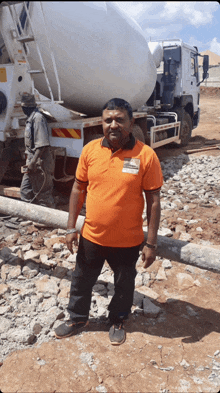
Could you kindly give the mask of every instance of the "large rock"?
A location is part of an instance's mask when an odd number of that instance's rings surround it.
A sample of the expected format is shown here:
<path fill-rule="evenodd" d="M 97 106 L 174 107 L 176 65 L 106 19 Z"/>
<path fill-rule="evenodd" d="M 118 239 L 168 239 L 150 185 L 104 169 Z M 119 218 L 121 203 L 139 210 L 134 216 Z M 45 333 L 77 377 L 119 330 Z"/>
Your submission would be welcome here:
<path fill-rule="evenodd" d="M 33 259 L 38 259 L 40 255 L 40 253 L 38 251 L 31 250 L 27 251 L 24 255 L 24 260 Z"/>
<path fill-rule="evenodd" d="M 30 331 L 27 329 L 21 329 L 17 328 L 19 329 L 10 329 L 7 335 L 8 340 L 11 341 L 19 342 L 23 344 L 32 344 L 35 340 L 36 336 Z"/>
<path fill-rule="evenodd" d="M 160 312 L 161 312 L 161 308 L 152 303 L 150 299 L 147 297 L 146 296 L 143 300 L 143 307 L 144 315 L 150 318 L 152 318 L 157 317 Z"/>
<path fill-rule="evenodd" d="M 13 324 L 11 320 L 8 319 L 1 316 L 0 317 L 0 334 L 3 333 L 7 332 L 10 328 L 12 325 Z"/>
<path fill-rule="evenodd" d="M 1 268 L 1 277 L 3 281 L 6 281 L 10 272 L 10 269 L 11 271 L 13 267 L 12 266 L 8 264 L 4 264 Z"/>
<path fill-rule="evenodd" d="M 136 291 L 134 291 L 133 304 L 134 305 L 141 309 L 143 306 L 143 300 L 145 296 L 145 295 Z"/>
<path fill-rule="evenodd" d="M 11 306 L 5 305 L 7 306 L 0 306 L 0 315 L 4 315 L 11 311 Z"/>
<path fill-rule="evenodd" d="M 194 284 L 194 280 L 191 275 L 190 275 L 186 273 L 178 273 L 176 277 L 177 277 L 178 284 L 180 288 L 188 288 L 193 286 Z"/>
<path fill-rule="evenodd" d="M 11 249 L 7 247 L 4 247 L 0 252 L 0 254 L 1 258 L 5 261 L 7 261 L 8 258 L 11 254 Z"/>
<path fill-rule="evenodd" d="M 48 293 L 51 295 L 57 295 L 59 291 L 59 288 L 56 282 L 47 277 L 43 277 L 39 279 L 35 282 L 37 290 L 38 291 L 42 293 Z"/>
<path fill-rule="evenodd" d="M 58 304 L 57 298 L 55 297 L 51 297 L 47 299 L 42 300 L 44 301 L 40 303 L 38 307 L 38 311 L 40 312 L 44 311 L 43 312 L 47 311 L 53 307 L 56 307 Z"/>
<path fill-rule="evenodd" d="M 160 281 L 165 280 L 167 280 L 166 274 L 163 266 L 161 266 L 158 271 L 156 276 L 156 280 Z"/>
<path fill-rule="evenodd" d="M 137 292 L 138 292 L 144 295 L 152 298 L 156 300 L 159 296 L 159 294 L 155 292 L 155 291 L 150 288 L 143 286 L 141 288 L 140 286 L 137 290 Z"/>
<path fill-rule="evenodd" d="M 4 296 L 5 294 L 10 292 L 10 287 L 4 283 L 1 283 L 0 286 L 0 298 Z"/>
<path fill-rule="evenodd" d="M 34 277 L 38 274 L 39 270 L 39 266 L 36 263 L 32 262 L 28 262 L 26 266 L 24 266 L 23 270 L 22 268 L 22 273 L 26 278 L 30 279 Z"/>
<path fill-rule="evenodd" d="M 19 265 L 17 266 L 16 266 L 11 269 L 10 270 L 7 278 L 9 279 L 7 280 L 14 279 L 15 279 L 19 277 L 21 273 L 21 266 Z"/>

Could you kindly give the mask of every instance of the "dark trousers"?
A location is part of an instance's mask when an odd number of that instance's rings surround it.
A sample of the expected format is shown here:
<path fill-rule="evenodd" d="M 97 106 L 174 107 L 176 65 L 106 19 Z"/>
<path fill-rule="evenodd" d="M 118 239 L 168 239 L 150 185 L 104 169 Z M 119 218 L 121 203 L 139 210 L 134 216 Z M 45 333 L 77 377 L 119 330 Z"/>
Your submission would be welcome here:
<path fill-rule="evenodd" d="M 54 199 L 52 194 L 53 192 L 53 178 L 51 174 L 46 171 L 42 172 L 40 169 L 35 172 L 31 173 L 24 173 L 20 188 L 21 200 L 30 203 L 33 199 L 33 203 L 52 208 L 55 208 L 55 204 Z"/>
<path fill-rule="evenodd" d="M 114 274 L 114 279 L 115 293 L 108 307 L 109 313 L 109 318 L 112 322 L 116 322 L 122 319 L 126 319 L 131 310 L 135 285 L 136 270 L 135 266 L 139 256 L 139 251 L 140 245 L 133 247 L 124 248 L 108 247 L 102 246 L 91 242 L 81 236 L 76 260 L 76 266 L 73 275 L 70 292 L 70 298 L 68 307 L 71 317 L 74 321 L 85 321 L 88 319 L 91 300 L 92 289 L 102 269 L 103 265 L 106 259 Z"/>
<path fill-rule="evenodd" d="M 53 196 L 53 176 L 55 164 L 54 158 L 52 154 L 51 150 L 49 146 L 47 146 L 43 154 L 43 159 L 39 160 L 40 161 L 40 165 L 35 172 L 25 173 L 22 180 L 20 188 L 21 200 L 30 203 L 33 199 L 33 203 L 36 204 L 49 207 L 51 208 L 55 208 L 55 204 Z M 27 155 L 26 164 L 27 166 L 32 160 L 34 155 Z"/>

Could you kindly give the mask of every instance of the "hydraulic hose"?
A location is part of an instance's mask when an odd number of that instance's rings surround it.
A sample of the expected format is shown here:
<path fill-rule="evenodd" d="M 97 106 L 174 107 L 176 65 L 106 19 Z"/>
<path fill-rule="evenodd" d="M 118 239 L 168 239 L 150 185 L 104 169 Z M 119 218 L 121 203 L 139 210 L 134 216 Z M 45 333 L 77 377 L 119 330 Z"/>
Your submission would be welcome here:
<path fill-rule="evenodd" d="M 46 181 L 46 174 L 44 170 L 41 165 L 42 164 L 38 165 L 39 169 L 42 171 L 44 178 L 43 183 L 40 189 L 31 201 L 27 202 L 29 203 L 33 203 L 33 202 L 39 195 L 43 189 L 45 185 Z"/>

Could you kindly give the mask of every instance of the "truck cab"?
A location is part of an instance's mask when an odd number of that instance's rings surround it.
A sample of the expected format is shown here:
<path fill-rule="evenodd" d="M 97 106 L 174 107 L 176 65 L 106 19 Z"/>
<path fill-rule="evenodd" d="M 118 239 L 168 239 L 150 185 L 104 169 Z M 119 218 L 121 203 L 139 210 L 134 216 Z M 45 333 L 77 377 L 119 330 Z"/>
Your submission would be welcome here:
<path fill-rule="evenodd" d="M 154 91 L 149 99 L 146 103 L 147 107 L 154 108 L 163 120 L 163 124 L 169 123 L 173 121 L 170 117 L 169 113 L 176 113 L 178 122 L 180 120 L 179 140 L 179 144 L 183 146 L 187 144 L 191 136 L 192 130 L 198 126 L 200 111 L 199 105 L 200 93 L 200 80 L 198 62 L 198 56 L 200 56 L 198 49 L 182 42 L 182 40 L 176 39 L 174 40 L 168 40 L 158 41 L 157 43 L 161 48 L 161 61 L 157 71 L 157 79 Z M 207 71 L 207 59 L 205 59 L 203 70 L 203 80 L 208 76 Z M 164 133 L 164 140 L 168 136 L 173 136 L 172 132 Z M 164 114 L 159 114 L 163 111 Z"/>

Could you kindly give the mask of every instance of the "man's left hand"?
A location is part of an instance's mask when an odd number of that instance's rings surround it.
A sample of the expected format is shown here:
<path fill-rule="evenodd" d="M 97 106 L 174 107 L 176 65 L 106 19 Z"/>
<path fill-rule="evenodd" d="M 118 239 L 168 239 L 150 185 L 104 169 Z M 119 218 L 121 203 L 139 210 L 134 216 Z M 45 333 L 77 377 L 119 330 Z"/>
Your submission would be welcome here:
<path fill-rule="evenodd" d="M 148 268 L 154 262 L 156 258 L 156 250 L 153 249 L 146 246 L 144 246 L 142 252 L 142 260 L 144 263 L 144 268 Z"/>

